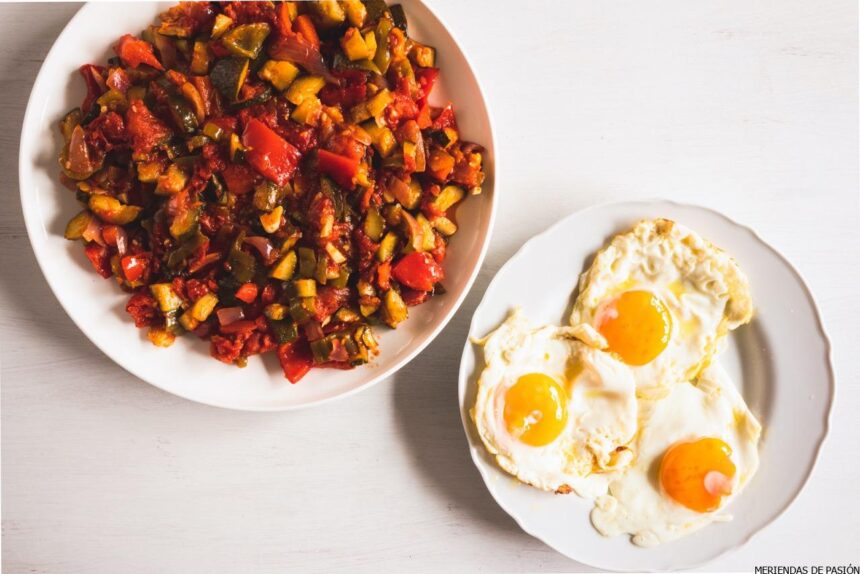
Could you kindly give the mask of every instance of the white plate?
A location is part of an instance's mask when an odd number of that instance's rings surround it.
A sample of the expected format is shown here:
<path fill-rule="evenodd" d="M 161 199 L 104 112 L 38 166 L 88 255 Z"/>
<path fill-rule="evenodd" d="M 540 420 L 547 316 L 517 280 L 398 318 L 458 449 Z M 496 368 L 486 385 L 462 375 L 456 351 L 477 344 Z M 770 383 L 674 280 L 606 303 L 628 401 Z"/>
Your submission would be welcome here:
<path fill-rule="evenodd" d="M 704 208 L 661 201 L 605 204 L 575 213 L 526 243 L 494 277 L 473 317 L 469 337 L 480 337 L 494 329 L 514 306 L 520 306 L 533 322 L 564 324 L 578 278 L 596 252 L 612 235 L 628 229 L 640 219 L 666 217 L 689 227 L 733 255 L 750 278 L 756 313 L 752 323 L 732 333 L 727 350 L 720 359 L 741 389 L 748 404 L 764 425 L 760 469 L 743 494 L 728 507 L 735 520 L 711 525 L 683 539 L 647 550 L 633 545 L 626 536 L 603 538 L 591 525 L 588 517 L 593 503 L 573 495 L 561 496 L 543 492 L 518 482 L 498 468 L 481 443 L 468 412 L 474 401 L 476 380 L 484 364 L 474 345 L 467 341 L 461 361 L 459 379 L 460 408 L 473 459 L 494 499 L 528 532 L 560 552 L 584 564 L 607 569 L 644 571 L 691 568 L 737 547 L 778 516 L 799 493 L 810 474 L 827 431 L 834 386 L 829 347 L 813 298 L 799 274 L 786 260 L 750 230 L 715 212 Z"/>
<path fill-rule="evenodd" d="M 80 209 L 72 194 L 58 183 L 57 156 L 62 142 L 56 125 L 65 113 L 82 102 L 85 86 L 76 69 L 84 63 L 104 63 L 120 34 L 139 32 L 173 3 L 95 3 L 84 6 L 67 25 L 48 55 L 34 85 L 24 121 L 20 147 L 20 184 L 22 205 L 29 237 L 41 269 L 62 306 L 87 337 L 114 361 L 138 377 L 171 393 L 209 405 L 251 410 L 284 410 L 318 403 L 363 389 L 393 374 L 431 342 L 460 306 L 475 278 L 486 251 L 495 212 L 494 173 L 494 142 L 487 107 L 476 79 L 466 59 L 443 24 L 419 0 L 403 0 L 412 37 L 435 46 L 442 73 L 434 104 L 441 105 L 452 99 L 464 137 L 486 146 L 485 167 L 488 176 L 482 195 L 469 198 L 458 211 L 460 230 L 452 240 L 445 265 L 447 293 L 411 310 L 409 320 L 394 331 L 380 329 L 382 354 L 369 366 L 346 371 L 314 370 L 297 385 L 290 385 L 283 376 L 276 358 L 270 353 L 263 359 L 254 356 L 244 370 L 224 365 L 209 356 L 208 343 L 192 337 L 182 337 L 169 349 L 158 349 L 149 343 L 141 330 L 135 329 L 124 309 L 128 297 L 111 281 L 103 280 L 93 272 L 80 244 L 63 239 L 64 224 Z"/>

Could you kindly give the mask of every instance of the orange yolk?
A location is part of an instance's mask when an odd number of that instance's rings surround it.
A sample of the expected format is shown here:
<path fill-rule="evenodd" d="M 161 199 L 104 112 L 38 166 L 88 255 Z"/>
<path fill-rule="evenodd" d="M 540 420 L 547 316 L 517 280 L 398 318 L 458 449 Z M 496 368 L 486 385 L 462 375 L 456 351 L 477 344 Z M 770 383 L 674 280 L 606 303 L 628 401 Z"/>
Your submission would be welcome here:
<path fill-rule="evenodd" d="M 544 446 L 555 440 L 561 433 L 565 426 L 567 418 L 567 399 L 565 390 L 554 378 L 541 373 L 531 373 L 521 377 L 505 392 L 504 418 L 508 432 L 525 444 L 532 446 Z"/>
<path fill-rule="evenodd" d="M 672 318 L 663 302 L 655 295 L 647 291 L 633 290 L 624 293 L 608 302 L 597 314 L 596 328 L 607 340 L 609 350 L 615 353 L 627 364 L 637 366 L 646 364 L 658 356 L 667 347 L 672 329 Z"/>
<path fill-rule="evenodd" d="M 720 505 L 723 496 L 731 494 L 732 482 L 736 468 L 730 457 L 733 452 L 727 443 L 717 438 L 703 438 L 695 441 L 676 443 L 667 450 L 662 459 L 659 474 L 660 483 L 665 494 L 683 506 L 700 513 L 716 510 Z"/>

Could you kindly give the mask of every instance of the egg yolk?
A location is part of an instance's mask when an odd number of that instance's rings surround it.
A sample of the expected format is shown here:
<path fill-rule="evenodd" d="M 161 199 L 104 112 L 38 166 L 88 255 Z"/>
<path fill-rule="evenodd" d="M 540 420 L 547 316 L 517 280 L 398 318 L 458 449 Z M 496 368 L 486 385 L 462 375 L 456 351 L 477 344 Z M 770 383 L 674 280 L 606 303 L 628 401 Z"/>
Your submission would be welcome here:
<path fill-rule="evenodd" d="M 567 418 L 567 399 L 565 390 L 553 377 L 540 373 L 531 373 L 521 377 L 505 393 L 504 419 L 508 432 L 525 444 L 532 446 L 544 446 L 555 440 L 561 433 L 565 426 Z"/>
<path fill-rule="evenodd" d="M 606 338 L 609 350 L 615 353 L 628 365 L 637 366 L 647 364 L 659 355 L 667 347 L 672 329 L 671 317 L 664 303 L 653 293 L 642 290 L 634 290 L 625 292 L 604 305 L 598 313 L 595 327 Z"/>
<path fill-rule="evenodd" d="M 660 466 L 659 475 L 660 483 L 664 493 L 683 506 L 700 513 L 711 512 L 719 507 L 723 496 L 731 494 L 732 480 L 737 469 L 731 459 L 732 450 L 728 444 L 718 438 L 704 438 L 693 441 L 677 443 L 669 448 L 664 455 Z"/>

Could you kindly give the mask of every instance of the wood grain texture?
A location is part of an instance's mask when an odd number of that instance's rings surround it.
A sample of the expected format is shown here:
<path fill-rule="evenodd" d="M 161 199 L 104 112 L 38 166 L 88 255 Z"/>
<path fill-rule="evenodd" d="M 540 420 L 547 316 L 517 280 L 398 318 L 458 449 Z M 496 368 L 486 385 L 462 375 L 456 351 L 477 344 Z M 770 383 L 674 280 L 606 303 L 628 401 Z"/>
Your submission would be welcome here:
<path fill-rule="evenodd" d="M 211 572 L 588 571 L 526 535 L 493 503 L 469 459 L 456 405 L 456 372 L 471 315 L 493 273 L 525 240 L 573 210 L 608 200 L 660 197 L 712 206 L 754 229 L 789 258 L 809 280 L 833 342 L 838 388 L 831 436 L 806 491 L 782 518 L 740 551 L 712 563 L 706 569 L 750 571 L 755 564 L 857 564 L 856 532 L 860 531 L 860 367 L 860 296 L 860 199 L 858 195 L 857 3 L 850 0 L 685 1 L 529 2 L 531 24 L 523 27 L 523 2 L 431 2 L 470 57 L 488 95 L 499 140 L 497 179 L 501 201 L 496 230 L 483 271 L 460 312 L 429 349 L 392 379 L 350 399 L 305 412 L 278 414 L 239 413 L 204 407 L 168 395 L 128 375 L 88 342 L 60 309 L 37 268 L 24 231 L 17 186 L 18 135 L 32 82 L 53 40 L 77 8 L 71 4 L 0 5 L 0 76 L 6 80 L 0 102 L 0 173 L 5 174 L 0 215 L 0 342 L 2 349 L 2 562 L 6 572 Z"/>

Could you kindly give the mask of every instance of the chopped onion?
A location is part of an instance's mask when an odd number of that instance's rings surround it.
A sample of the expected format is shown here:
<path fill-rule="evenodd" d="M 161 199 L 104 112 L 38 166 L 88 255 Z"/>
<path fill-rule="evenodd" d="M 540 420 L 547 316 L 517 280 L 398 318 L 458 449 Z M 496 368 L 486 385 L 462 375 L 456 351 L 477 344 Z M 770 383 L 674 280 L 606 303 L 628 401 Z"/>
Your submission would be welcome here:
<path fill-rule="evenodd" d="M 347 350 L 340 340 L 334 339 L 332 342 L 332 349 L 329 355 L 329 360 L 336 362 L 345 362 L 349 360 L 349 355 Z"/>
<path fill-rule="evenodd" d="M 252 236 L 244 238 L 244 243 L 256 249 L 267 263 L 273 259 L 273 254 L 275 250 L 271 242 L 267 238 L 258 236 Z"/>
<path fill-rule="evenodd" d="M 87 226 L 81 235 L 83 239 L 88 242 L 92 241 L 104 246 L 105 244 L 101 232 L 102 228 L 100 222 L 95 216 L 91 216 Z"/>
<path fill-rule="evenodd" d="M 225 326 L 240 320 L 244 319 L 244 314 L 241 307 L 229 307 L 220 309 L 216 312 L 220 326 Z"/>
<path fill-rule="evenodd" d="M 270 56 L 279 60 L 288 60 L 303 67 L 307 72 L 324 77 L 328 83 L 340 85 L 340 79 L 332 75 L 325 64 L 319 49 L 295 35 L 277 38 L 269 52 Z"/>
<path fill-rule="evenodd" d="M 116 226 L 116 247 L 120 256 L 122 256 L 126 253 L 128 244 L 128 237 L 126 232 L 124 228 L 120 226 Z"/>
<path fill-rule="evenodd" d="M 315 341 L 323 338 L 324 335 L 321 324 L 319 322 L 311 320 L 304 324 L 304 328 L 308 341 Z"/>

